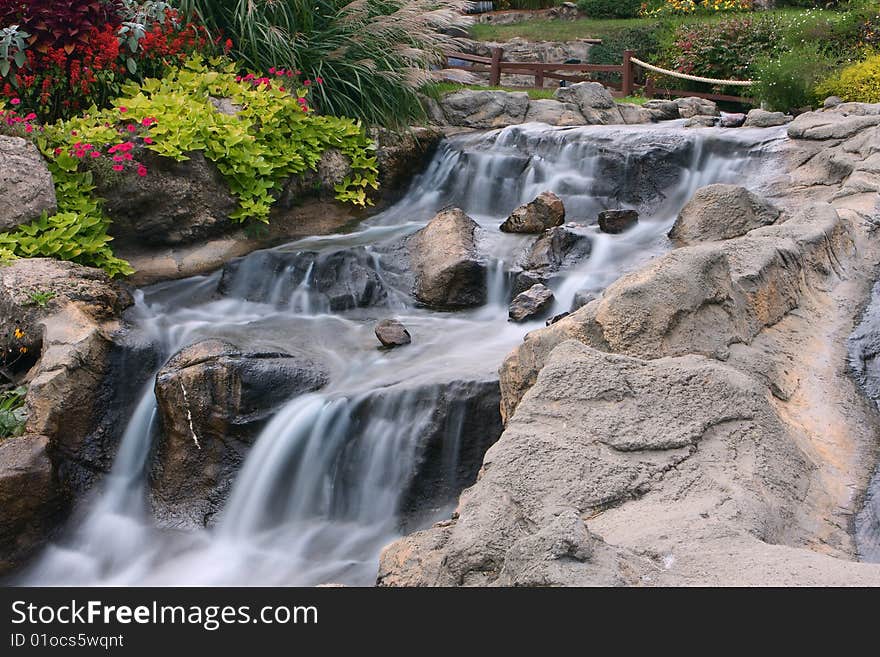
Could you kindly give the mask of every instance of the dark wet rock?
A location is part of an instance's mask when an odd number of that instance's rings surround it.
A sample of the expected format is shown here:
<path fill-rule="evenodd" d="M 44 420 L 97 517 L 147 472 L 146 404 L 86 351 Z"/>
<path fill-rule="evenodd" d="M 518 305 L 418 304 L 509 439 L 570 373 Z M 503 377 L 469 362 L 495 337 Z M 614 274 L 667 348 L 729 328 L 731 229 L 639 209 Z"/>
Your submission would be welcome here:
<path fill-rule="evenodd" d="M 610 234 L 619 234 L 638 224 L 639 214 L 636 210 L 608 210 L 600 212 L 598 222 L 601 231 Z"/>
<path fill-rule="evenodd" d="M 657 99 L 646 102 L 641 106 L 651 112 L 655 119 L 659 121 L 672 120 L 680 119 L 679 107 L 674 101 L 668 100 Z"/>
<path fill-rule="evenodd" d="M 487 298 L 486 281 L 487 277 L 486 268 L 477 251 L 476 240 L 478 225 L 460 209 L 454 208 L 440 212 L 427 225 L 408 240 L 411 266 L 415 273 L 414 295 L 421 303 L 438 308 L 461 308 L 482 305 Z"/>
<path fill-rule="evenodd" d="M 38 219 L 45 212 L 51 215 L 56 213 L 57 207 L 53 178 L 41 154 L 31 142 L 21 138 L 0 135 L 0 232 L 9 231 Z"/>
<path fill-rule="evenodd" d="M 554 300 L 553 292 L 548 288 L 541 284 L 536 284 L 526 291 L 519 294 L 514 298 L 510 305 L 509 312 L 509 318 L 515 322 L 522 322 L 537 318 L 547 312 L 552 305 Z"/>
<path fill-rule="evenodd" d="M 48 540 L 59 520 L 66 503 L 57 481 L 53 465 L 48 455 L 48 438 L 34 434 L 0 440 L 0 543 L 0 575 L 20 565 Z"/>
<path fill-rule="evenodd" d="M 556 323 L 571 314 L 570 312 L 564 312 L 554 316 L 550 318 L 546 321 L 545 326 L 549 326 Z"/>
<path fill-rule="evenodd" d="M 328 375 L 325 369 L 307 357 L 288 354 L 245 351 L 222 340 L 205 340 L 185 348 L 172 357 L 157 374 L 155 387 L 161 431 L 153 462 L 151 475 L 153 507 L 161 522 L 169 526 L 190 527 L 207 525 L 225 499 L 234 476 L 262 425 L 284 403 L 299 394 L 319 389 L 327 383 Z"/>
<path fill-rule="evenodd" d="M 564 223 L 565 215 L 565 208 L 561 199 L 555 194 L 549 191 L 542 193 L 534 200 L 519 207 L 502 223 L 500 228 L 503 232 L 516 233 L 529 233 L 536 234 L 555 226 L 560 226 Z"/>
<path fill-rule="evenodd" d="M 571 313 L 586 305 L 600 296 L 596 292 L 587 290 L 581 290 L 576 292 L 574 296 L 571 308 Z"/>
<path fill-rule="evenodd" d="M 520 264 L 524 270 L 539 272 L 546 274 L 577 263 L 589 257 L 592 247 L 591 239 L 586 235 L 580 234 L 562 226 L 556 226 L 544 232 L 535 242 L 521 260 Z"/>
<path fill-rule="evenodd" d="M 722 115 L 718 125 L 723 128 L 735 128 L 742 127 L 746 121 L 746 115 L 742 113 L 726 113 Z"/>
<path fill-rule="evenodd" d="M 411 335 L 404 325 L 399 321 L 395 319 L 386 319 L 379 321 L 375 327 L 375 332 L 376 336 L 381 343 L 383 347 L 390 348 L 405 345 L 411 343 Z"/>
<path fill-rule="evenodd" d="M 546 284 L 548 280 L 546 275 L 543 272 L 526 270 L 515 273 L 511 293 L 514 298 L 521 293 L 529 289 L 536 284 Z"/>

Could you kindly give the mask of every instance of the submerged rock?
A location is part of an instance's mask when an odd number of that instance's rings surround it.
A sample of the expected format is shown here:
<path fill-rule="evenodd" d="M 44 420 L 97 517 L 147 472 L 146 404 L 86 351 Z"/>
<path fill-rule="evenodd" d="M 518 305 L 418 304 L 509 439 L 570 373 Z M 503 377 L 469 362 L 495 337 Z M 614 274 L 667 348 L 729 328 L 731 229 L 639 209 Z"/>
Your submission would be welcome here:
<path fill-rule="evenodd" d="M 512 233 L 540 233 L 549 228 L 563 225 L 565 217 L 565 209 L 562 200 L 552 192 L 547 191 L 540 194 L 536 199 L 517 208 L 500 226 L 501 231 Z"/>
<path fill-rule="evenodd" d="M 486 284 L 487 276 L 486 267 L 478 255 L 476 241 L 478 225 L 460 209 L 455 208 L 439 212 L 428 224 L 409 239 L 408 244 L 411 267 L 415 273 L 414 295 L 421 303 L 438 308 L 458 308 L 478 306 L 486 302 L 487 294 Z"/>
<path fill-rule="evenodd" d="M 387 319 L 379 321 L 375 327 L 375 334 L 381 343 L 383 347 L 390 348 L 406 345 L 411 343 L 411 335 L 403 324 L 399 321 L 395 319 Z"/>
<path fill-rule="evenodd" d="M 31 142 L 21 138 L 0 135 L 0 205 L 0 232 L 9 231 L 38 219 L 44 211 L 50 215 L 55 213 L 57 209 L 55 190 L 52 176 L 41 154 Z"/>
<path fill-rule="evenodd" d="M 328 375 L 324 368 L 307 358 L 284 353 L 247 352 L 225 341 L 210 339 L 190 345 L 173 356 L 156 375 L 155 390 L 162 433 L 158 443 L 151 477 L 154 508 L 161 522 L 169 526 L 202 526 L 208 523 L 225 499 L 233 478 L 260 427 L 281 405 L 296 395 L 319 389 L 327 383 Z"/>
<path fill-rule="evenodd" d="M 536 284 L 524 292 L 521 293 L 514 298 L 510 305 L 509 312 L 509 319 L 515 322 L 521 322 L 538 318 L 548 310 L 552 306 L 554 299 L 554 294 L 550 289 L 541 284 Z"/>
<path fill-rule="evenodd" d="M 714 184 L 700 188 L 682 209 L 669 233 L 670 238 L 681 244 L 729 239 L 743 235 L 753 229 L 775 223 L 782 212 L 767 200 L 760 197 L 741 186 L 725 184 Z"/>
<path fill-rule="evenodd" d="M 613 234 L 619 234 L 633 227 L 638 223 L 639 213 L 634 210 L 606 210 L 599 213 L 598 220 L 599 227 L 602 232 Z"/>

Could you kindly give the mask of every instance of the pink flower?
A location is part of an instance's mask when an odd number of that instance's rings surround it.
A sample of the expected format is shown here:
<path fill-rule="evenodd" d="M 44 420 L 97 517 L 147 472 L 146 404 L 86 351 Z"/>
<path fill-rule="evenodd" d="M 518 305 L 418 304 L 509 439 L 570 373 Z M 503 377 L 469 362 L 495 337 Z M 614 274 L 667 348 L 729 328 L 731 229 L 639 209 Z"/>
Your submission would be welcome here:
<path fill-rule="evenodd" d="M 152 117 L 146 117 L 141 122 L 143 126 L 148 128 L 149 127 L 156 123 L 156 119 Z"/>
<path fill-rule="evenodd" d="M 311 81 L 309 79 L 305 79 L 303 83 L 305 86 L 309 86 L 311 85 Z"/>
<path fill-rule="evenodd" d="M 272 67 L 268 69 L 268 72 L 271 74 L 275 74 L 276 70 L 276 68 L 274 67 Z"/>
<path fill-rule="evenodd" d="M 120 113 L 126 113 L 128 110 L 128 108 L 124 106 L 121 106 L 117 109 L 119 109 Z"/>
<path fill-rule="evenodd" d="M 14 98 L 10 100 L 10 103 L 15 106 L 19 105 L 21 102 L 22 101 L 18 98 Z"/>
<path fill-rule="evenodd" d="M 62 148 L 59 147 L 54 149 L 54 154 L 57 156 L 61 154 L 63 152 Z"/>
<path fill-rule="evenodd" d="M 91 156 L 92 158 L 96 159 L 100 157 L 101 157 L 101 153 L 98 151 L 92 151 Z"/>
<path fill-rule="evenodd" d="M 286 91 L 286 88 L 283 86 L 279 88 L 279 91 L 283 93 Z"/>
<path fill-rule="evenodd" d="M 145 166 L 141 165 L 140 165 L 137 170 L 137 174 L 142 177 L 146 176 L 147 174 L 147 170 Z"/>
<path fill-rule="evenodd" d="M 27 124 L 29 125 L 26 125 L 25 130 L 26 133 L 32 133 L 33 131 L 33 127 L 31 124 Z"/>
<path fill-rule="evenodd" d="M 78 134 L 76 130 L 72 130 L 74 131 L 71 131 L 71 135 L 73 136 L 77 136 L 77 134 Z"/>
<path fill-rule="evenodd" d="M 134 124 L 131 124 L 127 126 L 127 130 L 132 133 L 136 132 L 137 128 Z"/>
<path fill-rule="evenodd" d="M 31 121 L 37 118 L 37 115 L 34 113 L 30 113 L 25 116 L 25 120 L 30 121 Z"/>
<path fill-rule="evenodd" d="M 120 172 L 124 170 L 124 166 L 120 164 L 116 165 L 115 165 L 111 168 L 115 171 Z"/>
<path fill-rule="evenodd" d="M 133 160 L 133 155 L 130 153 L 125 153 L 123 157 L 125 159 L 123 160 L 129 161 Z"/>
<path fill-rule="evenodd" d="M 77 158 L 81 158 L 85 157 L 85 151 L 81 149 L 77 150 L 76 150 L 74 154 Z"/>
<path fill-rule="evenodd" d="M 323 84 L 323 78 L 321 77 L 317 77 L 315 81 L 316 81 L 316 83 L 320 85 Z"/>
<path fill-rule="evenodd" d="M 152 144 L 154 143 L 152 139 L 149 137 L 145 137 L 144 136 L 143 141 L 145 144 Z"/>

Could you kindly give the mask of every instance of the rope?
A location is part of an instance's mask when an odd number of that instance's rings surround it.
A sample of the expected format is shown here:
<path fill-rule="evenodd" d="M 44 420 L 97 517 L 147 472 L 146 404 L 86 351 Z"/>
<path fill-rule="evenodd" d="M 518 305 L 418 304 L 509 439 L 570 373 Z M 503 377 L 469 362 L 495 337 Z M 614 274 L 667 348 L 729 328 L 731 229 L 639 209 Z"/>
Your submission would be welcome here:
<path fill-rule="evenodd" d="M 648 70 L 673 77 L 692 81 L 718 85 L 725 86 L 750 86 L 756 83 L 750 80 L 744 81 L 715 79 L 696 76 L 685 74 L 651 65 L 632 56 L 631 61 L 636 64 Z"/>

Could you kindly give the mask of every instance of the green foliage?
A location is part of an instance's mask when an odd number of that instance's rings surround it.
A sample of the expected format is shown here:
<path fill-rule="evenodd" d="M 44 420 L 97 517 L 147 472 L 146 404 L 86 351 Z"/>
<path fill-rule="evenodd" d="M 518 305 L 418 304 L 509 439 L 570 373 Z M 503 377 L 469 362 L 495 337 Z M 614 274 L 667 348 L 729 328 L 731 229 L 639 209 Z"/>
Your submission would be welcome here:
<path fill-rule="evenodd" d="M 26 387 L 19 387 L 9 391 L 0 392 L 0 438 L 6 438 L 21 435 L 24 431 L 25 424 L 27 419 L 27 412 L 24 406 L 27 389 Z"/>
<path fill-rule="evenodd" d="M 423 115 L 417 89 L 434 77 L 431 69 L 442 60 L 441 51 L 444 46 L 453 46 L 453 41 L 438 31 L 432 21 L 461 19 L 455 10 L 464 4 L 458 0 L 440 4 L 431 0 L 201 0 L 182 0 L 183 11 L 197 16 L 214 35 L 232 39 L 232 55 L 246 67 L 261 70 L 277 67 L 299 70 L 312 79 L 321 77 L 328 83 L 314 91 L 313 101 L 324 113 L 358 118 L 370 123 L 398 126 Z M 438 6 L 446 13 L 441 16 Z"/>
<path fill-rule="evenodd" d="M 638 16 L 644 0 L 578 0 L 577 4 L 579 9 L 587 14 L 590 18 L 634 18 Z"/>
<path fill-rule="evenodd" d="M 855 102 L 880 103 L 880 54 L 876 54 L 862 61 L 844 68 L 819 84 L 816 90 L 817 96 L 821 98 L 834 95 L 838 96 L 845 101 Z"/>
<path fill-rule="evenodd" d="M 56 293 L 51 291 L 29 290 L 28 295 L 29 299 L 26 305 L 37 306 L 35 307 L 44 308 L 48 305 L 50 301 L 56 297 Z"/>
<path fill-rule="evenodd" d="M 754 76 L 758 83 L 752 87 L 752 94 L 770 109 L 776 111 L 792 111 L 805 107 L 815 105 L 817 98 L 814 90 L 818 81 L 822 79 L 834 65 L 815 43 L 801 46 L 772 58 L 766 58 L 757 62 L 754 68 Z"/>
<path fill-rule="evenodd" d="M 336 148 L 351 160 L 352 176 L 336 188 L 337 200 L 362 205 L 368 204 L 367 189 L 377 189 L 377 171 L 373 144 L 360 124 L 348 119 L 305 112 L 295 98 L 283 88 L 236 79 L 233 65 L 212 64 L 221 70 L 211 70 L 201 60 L 196 59 L 161 79 L 149 79 L 142 86 L 128 89 L 128 94 L 116 102 L 127 109 L 126 116 L 138 121 L 153 117 L 157 124 L 150 129 L 155 143 L 147 147 L 161 155 L 183 161 L 191 151 L 203 151 L 206 158 L 215 163 L 239 201 L 239 207 L 232 218 L 242 221 L 249 219 L 267 222 L 271 206 L 284 181 L 292 176 L 315 170 L 323 152 Z M 211 103 L 212 97 L 229 99 L 242 109 L 235 117 L 218 112 Z M 298 97 L 304 96 L 307 90 L 301 89 Z"/>
<path fill-rule="evenodd" d="M 613 64 L 618 65 L 622 62 L 624 50 L 633 50 L 639 58 L 649 62 L 657 61 L 661 52 L 661 30 L 656 26 L 639 26 L 623 29 L 612 34 L 601 43 L 592 47 L 589 52 L 589 64 Z M 600 73 L 595 77 L 602 81 L 620 81 L 620 75 L 611 73 Z"/>

